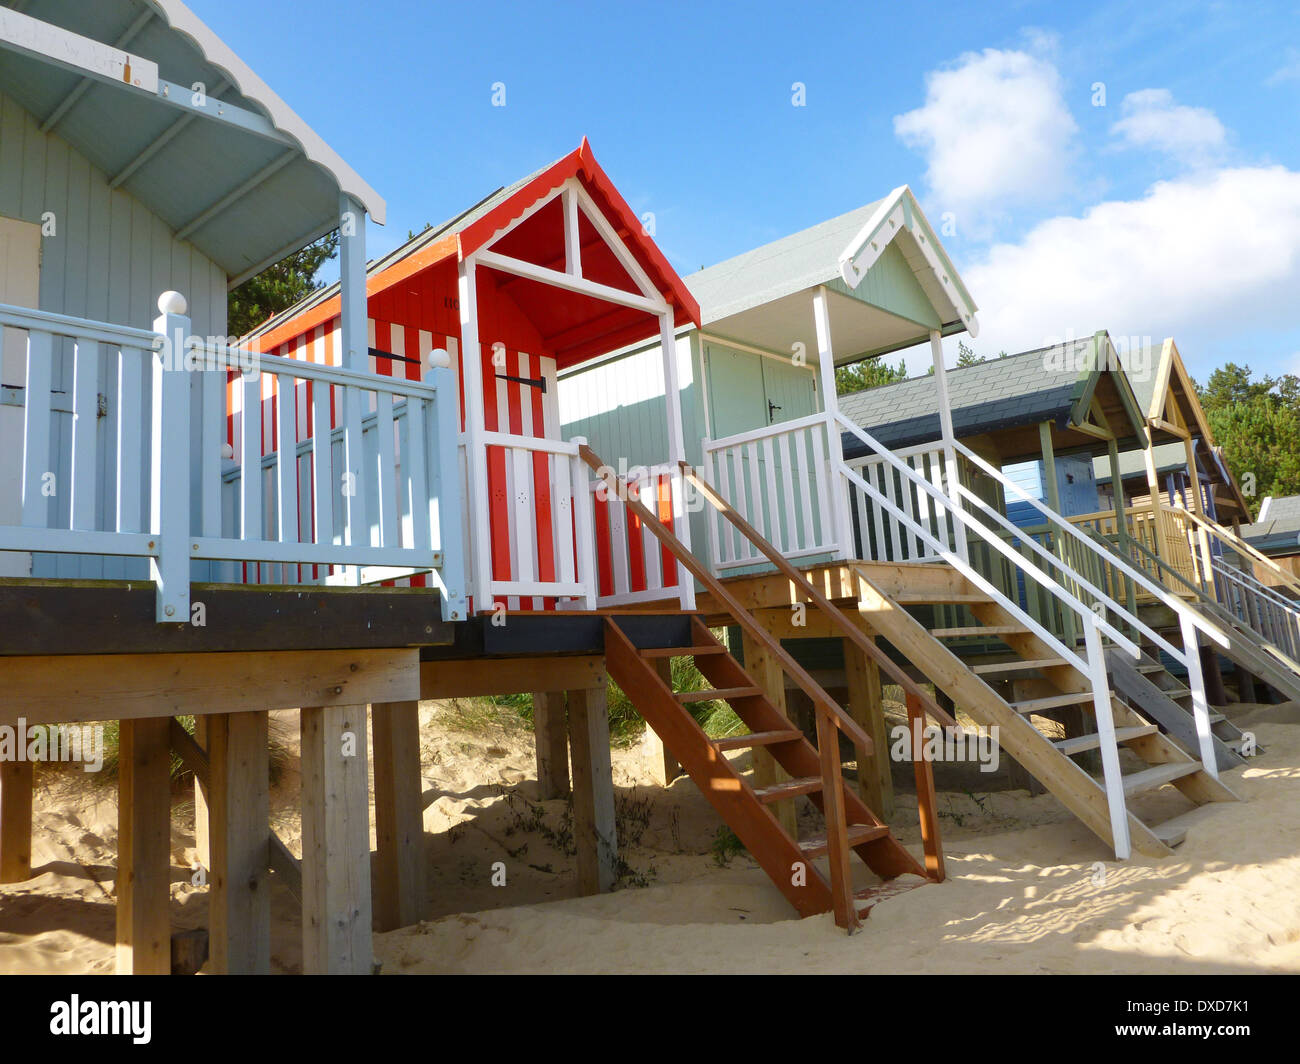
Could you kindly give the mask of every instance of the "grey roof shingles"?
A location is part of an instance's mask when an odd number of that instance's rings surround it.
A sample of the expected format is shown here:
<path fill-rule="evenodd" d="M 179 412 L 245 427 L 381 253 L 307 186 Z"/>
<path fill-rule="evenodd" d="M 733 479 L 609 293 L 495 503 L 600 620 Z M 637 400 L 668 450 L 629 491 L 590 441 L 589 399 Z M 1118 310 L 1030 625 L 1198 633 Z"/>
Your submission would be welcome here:
<path fill-rule="evenodd" d="M 1091 349 L 1092 336 L 1067 343 L 949 370 L 947 376 L 955 435 L 960 437 L 1047 420 L 1063 420 L 1068 414 L 1078 393 L 1086 352 Z M 839 397 L 840 410 L 884 445 L 895 449 L 939 438 L 940 430 L 936 390 L 932 374 Z M 866 452 L 866 446 L 848 433 L 844 438 L 845 455 L 852 458 Z"/>

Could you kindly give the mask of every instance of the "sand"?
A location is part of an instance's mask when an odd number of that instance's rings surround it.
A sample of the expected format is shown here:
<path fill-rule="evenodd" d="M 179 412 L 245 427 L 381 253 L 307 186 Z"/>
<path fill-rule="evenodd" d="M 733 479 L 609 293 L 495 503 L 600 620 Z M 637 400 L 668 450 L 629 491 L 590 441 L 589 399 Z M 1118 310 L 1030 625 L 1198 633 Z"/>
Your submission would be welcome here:
<path fill-rule="evenodd" d="M 686 778 L 662 790 L 651 785 L 643 748 L 617 749 L 613 756 L 626 873 L 617 892 L 599 897 L 578 898 L 566 802 L 537 800 L 530 733 L 464 706 L 423 706 L 424 782 L 432 918 L 417 926 L 374 936 L 385 974 L 456 972 L 958 972 L 1167 973 L 1300 971 L 1300 705 L 1238 708 L 1239 723 L 1254 730 L 1265 752 L 1224 779 L 1245 800 L 1194 809 L 1170 786 L 1138 798 L 1133 809 L 1154 821 L 1181 814 L 1187 837 L 1171 859 L 1118 862 L 1049 795 L 972 787 L 968 776 L 939 796 L 948 881 L 907 890 L 877 904 L 859 934 L 846 936 L 827 915 L 800 921 L 745 853 L 713 852 L 721 822 Z M 37 795 L 33 880 L 0 888 L 0 973 L 111 972 L 116 809 L 113 793 L 47 776 Z M 206 891 L 193 883 L 193 805 L 180 790 L 173 813 L 173 929 L 206 925 Z M 299 919 L 295 900 L 282 885 L 273 884 L 273 968 L 280 973 L 300 971 Z M 291 758 L 273 796 L 273 824 L 292 850 L 298 851 L 297 776 Z M 919 852 L 913 798 L 899 794 L 898 835 Z M 273 726 L 292 756 L 294 715 L 285 713 Z M 505 885 L 491 883 L 503 866 Z"/>

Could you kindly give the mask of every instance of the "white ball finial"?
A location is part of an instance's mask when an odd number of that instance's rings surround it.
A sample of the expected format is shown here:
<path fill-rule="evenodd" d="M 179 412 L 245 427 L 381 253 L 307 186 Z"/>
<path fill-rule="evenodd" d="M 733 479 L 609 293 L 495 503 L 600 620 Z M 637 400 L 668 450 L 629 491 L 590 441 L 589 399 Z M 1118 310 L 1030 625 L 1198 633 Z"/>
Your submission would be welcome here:
<path fill-rule="evenodd" d="M 158 308 L 162 314 L 184 315 L 187 310 L 187 301 L 181 293 L 169 290 L 162 293 L 158 300 Z"/>
<path fill-rule="evenodd" d="M 448 352 L 445 349 L 439 348 L 429 352 L 428 358 L 430 366 L 436 368 L 445 368 L 450 366 L 451 362 Z"/>

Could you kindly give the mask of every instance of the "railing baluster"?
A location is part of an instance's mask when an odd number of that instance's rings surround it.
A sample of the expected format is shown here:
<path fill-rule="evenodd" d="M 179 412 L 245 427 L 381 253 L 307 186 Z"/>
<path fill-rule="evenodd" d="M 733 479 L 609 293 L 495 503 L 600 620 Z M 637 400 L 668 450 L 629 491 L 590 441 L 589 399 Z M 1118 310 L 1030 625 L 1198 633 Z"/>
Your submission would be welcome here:
<path fill-rule="evenodd" d="M 142 474 L 144 459 L 143 434 L 143 373 L 146 354 L 141 350 L 122 347 L 118 354 L 117 436 L 115 461 L 117 473 L 116 530 L 120 532 L 134 532 L 143 530 L 142 494 Z"/>
<path fill-rule="evenodd" d="M 274 379 L 277 386 L 277 427 L 278 444 L 276 453 L 277 511 L 277 528 L 278 540 L 283 543 L 296 541 L 298 527 L 297 506 L 296 394 L 293 378 L 281 375 Z"/>
<path fill-rule="evenodd" d="M 49 527 L 50 495 L 46 493 L 47 477 L 55 475 L 50 466 L 51 392 L 53 345 L 53 336 L 48 332 L 33 330 L 28 333 L 26 382 L 24 393 L 24 460 L 22 490 L 22 525 L 33 527 Z"/>
<path fill-rule="evenodd" d="M 97 492 L 96 487 L 97 462 L 99 342 L 77 338 L 74 347 L 73 428 L 71 476 L 70 525 L 71 529 L 92 530 L 97 528 L 96 515 Z"/>

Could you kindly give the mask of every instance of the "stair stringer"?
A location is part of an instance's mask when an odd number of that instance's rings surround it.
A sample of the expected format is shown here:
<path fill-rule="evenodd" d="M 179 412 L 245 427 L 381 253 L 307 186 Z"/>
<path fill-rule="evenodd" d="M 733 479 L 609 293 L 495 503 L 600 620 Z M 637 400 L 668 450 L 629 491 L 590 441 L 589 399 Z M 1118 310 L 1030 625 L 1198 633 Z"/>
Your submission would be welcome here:
<path fill-rule="evenodd" d="M 1199 742 L 1194 715 L 1176 701 L 1147 677 L 1140 673 L 1126 654 L 1113 648 L 1106 653 L 1107 668 L 1110 673 L 1114 691 L 1140 713 L 1159 725 L 1187 752 L 1199 750 Z M 1215 754 L 1217 767 L 1221 771 L 1244 765 L 1247 760 L 1228 747 L 1218 736 L 1211 734 L 1211 740 Z"/>
<path fill-rule="evenodd" d="M 999 728 L 998 744 L 1049 790 L 1063 805 L 1109 846 L 1114 847 L 1108 802 L 1102 787 L 1019 714 L 1000 695 L 871 581 L 861 570 L 856 568 L 859 584 L 858 610 L 869 625 L 919 667 L 926 677 L 964 709 L 978 724 Z M 1164 857 L 1173 851 L 1129 810 L 1127 817 L 1132 848 L 1147 856 Z M 1055 656 L 1049 651 L 1038 657 Z"/>
<path fill-rule="evenodd" d="M 1132 740 L 1124 744 L 1152 765 L 1187 762 L 1200 763 L 1199 758 L 1190 754 L 1165 734 L 1157 733 Z M 1222 801 L 1237 801 L 1241 799 L 1227 785 L 1202 769 L 1172 781 L 1172 785 L 1197 804 Z M 1061 693 L 1078 693 L 1091 691 L 1090 682 L 1074 669 L 1065 666 L 1041 671 L 1047 684 Z M 1005 637 L 1006 642 L 1015 652 L 1028 656 L 1040 656 L 1051 651 L 1038 636 L 1031 632 Z M 1116 728 L 1146 724 L 1145 718 L 1111 693 L 1112 715 Z M 974 607 L 975 615 L 982 621 L 995 624 L 1004 623 L 1010 616 L 998 603 L 990 602 Z M 1130 820 L 1135 819 L 1130 811 Z"/>
<path fill-rule="evenodd" d="M 608 671 L 726 824 L 730 827 L 801 917 L 829 911 L 832 907 L 831 887 L 768 808 L 757 798 L 730 765 L 726 757 L 713 747 L 707 735 L 682 707 L 673 692 L 612 620 L 605 620 L 605 661 Z M 794 884 L 794 865 L 803 864 L 806 878 L 804 885 Z"/>
<path fill-rule="evenodd" d="M 1226 615 L 1233 622 L 1229 624 L 1219 614 L 1223 608 L 1205 603 L 1192 603 L 1193 608 L 1208 620 L 1218 625 L 1227 639 L 1228 646 L 1213 644 L 1215 652 L 1228 658 L 1293 700 L 1300 700 L 1300 677 L 1283 661 L 1280 652 L 1274 650 L 1259 634 L 1243 626 L 1241 622 Z"/>

